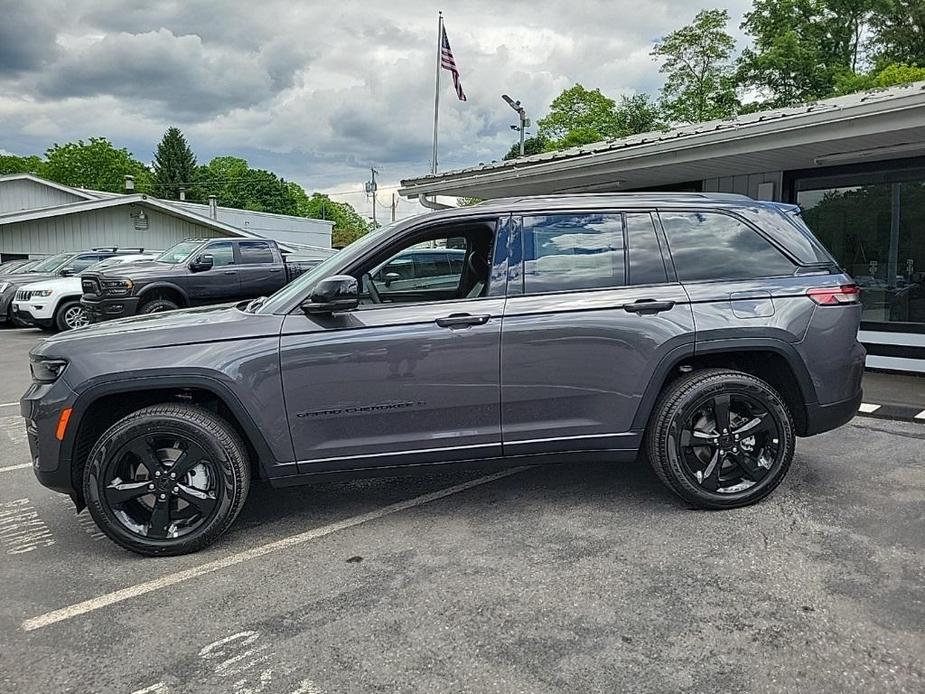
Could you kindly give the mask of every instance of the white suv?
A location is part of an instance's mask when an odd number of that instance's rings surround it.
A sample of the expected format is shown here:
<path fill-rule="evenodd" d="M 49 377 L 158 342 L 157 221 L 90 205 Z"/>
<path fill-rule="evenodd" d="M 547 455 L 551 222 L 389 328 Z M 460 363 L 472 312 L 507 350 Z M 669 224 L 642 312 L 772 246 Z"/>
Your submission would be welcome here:
<path fill-rule="evenodd" d="M 71 276 L 44 280 L 23 286 L 16 292 L 12 306 L 13 315 L 25 323 L 47 329 L 64 331 L 87 325 L 89 321 L 80 303 L 82 292 L 80 276 Z M 155 256 L 147 254 L 113 256 L 88 267 L 85 271 L 96 271 L 127 263 L 148 260 Z"/>

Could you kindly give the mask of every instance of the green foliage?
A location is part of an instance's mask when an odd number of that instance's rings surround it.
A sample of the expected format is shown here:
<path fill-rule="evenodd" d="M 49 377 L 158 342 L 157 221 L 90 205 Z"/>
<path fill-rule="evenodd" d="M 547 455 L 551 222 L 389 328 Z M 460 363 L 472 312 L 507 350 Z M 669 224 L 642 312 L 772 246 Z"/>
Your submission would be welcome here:
<path fill-rule="evenodd" d="M 205 196 L 216 195 L 219 204 L 228 207 L 281 214 L 298 215 L 299 199 L 295 187 L 273 173 L 262 169 L 251 169 L 246 160 L 235 157 L 226 156 L 213 158 L 207 165 L 198 167 L 196 174 L 197 189 Z"/>
<path fill-rule="evenodd" d="M 549 141 L 547 137 L 541 133 L 531 137 L 525 138 L 524 145 L 524 156 L 528 156 L 541 153 L 545 151 Z M 519 141 L 514 143 L 506 154 L 501 158 L 504 160 L 516 159 L 520 156 Z"/>
<path fill-rule="evenodd" d="M 895 63 L 925 67 L 925 3 L 920 0 L 878 0 L 870 22 L 872 37 L 869 46 L 875 65 L 882 67 Z"/>
<path fill-rule="evenodd" d="M 173 199 L 179 199 L 180 187 L 186 188 L 191 194 L 189 200 L 200 196 L 192 188 L 191 184 L 195 177 L 197 161 L 195 156 L 181 131 L 175 127 L 170 127 L 165 133 L 156 150 L 153 162 L 154 180 L 153 192 L 158 198 Z"/>
<path fill-rule="evenodd" d="M 919 67 L 898 63 L 894 63 L 868 73 L 845 73 L 836 79 L 835 89 L 838 94 L 846 94 L 871 89 L 882 88 L 919 81 L 925 81 L 925 67 Z"/>
<path fill-rule="evenodd" d="M 693 23 L 673 31 L 655 44 L 650 54 L 661 63 L 660 70 L 666 77 L 661 93 L 660 105 L 669 121 L 692 123 L 735 115 L 738 105 L 734 86 L 732 54 L 736 43 L 726 29 L 730 14 L 725 10 L 701 10 L 696 16 Z"/>
<path fill-rule="evenodd" d="M 341 247 L 348 245 L 370 231 L 371 226 L 349 203 L 332 201 L 328 195 L 316 192 L 309 197 L 303 195 L 305 199 L 300 200 L 298 214 L 305 217 L 334 221 L 334 225 L 332 237 L 332 246 Z"/>
<path fill-rule="evenodd" d="M 27 173 L 36 175 L 40 175 L 40 171 L 42 166 L 42 161 L 39 157 L 33 156 L 0 155 L 0 175 L 20 173 Z"/>
<path fill-rule="evenodd" d="M 630 135 L 662 130 L 666 127 L 661 110 L 648 94 L 640 93 L 632 96 L 622 96 L 616 108 L 615 115 L 619 137 L 625 137 Z"/>
<path fill-rule="evenodd" d="M 80 140 L 62 145 L 56 143 L 45 152 L 45 160 L 40 169 L 39 175 L 50 180 L 70 186 L 81 187 L 110 192 L 124 192 L 124 175 L 133 175 L 135 179 L 135 192 L 150 193 L 152 186 L 152 173 L 125 148 L 115 148 L 107 138 L 91 138 L 86 142 Z"/>
<path fill-rule="evenodd" d="M 824 98 L 836 92 L 836 81 L 856 71 L 862 60 L 863 37 L 872 13 L 879 0 L 755 0 L 752 12 L 746 14 L 741 27 L 752 39 L 752 45 L 744 50 L 738 62 L 737 79 L 741 87 L 757 90 L 764 100 L 763 107 L 780 107 Z"/>
<path fill-rule="evenodd" d="M 548 115 L 538 121 L 539 133 L 551 140 L 559 139 L 576 130 L 588 132 L 593 131 L 599 134 L 598 140 L 616 136 L 618 126 L 615 116 L 616 104 L 614 100 L 603 95 L 599 89 L 587 90 L 582 84 L 577 84 L 565 90 L 552 101 Z"/>
<path fill-rule="evenodd" d="M 483 201 L 481 198 L 473 197 L 457 197 L 457 205 L 461 207 L 466 206 L 472 206 L 478 204 Z"/>

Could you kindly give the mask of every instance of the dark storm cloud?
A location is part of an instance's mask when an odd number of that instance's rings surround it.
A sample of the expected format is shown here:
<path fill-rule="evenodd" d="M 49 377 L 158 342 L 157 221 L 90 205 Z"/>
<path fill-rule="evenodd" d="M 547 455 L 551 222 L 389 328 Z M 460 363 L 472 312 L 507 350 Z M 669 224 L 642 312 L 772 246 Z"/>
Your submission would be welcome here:
<path fill-rule="evenodd" d="M 13 0 L 0 0 L 0 77 L 12 76 L 27 71 L 39 69 L 46 62 L 53 59 L 57 53 L 56 40 L 58 25 L 51 7 Z"/>

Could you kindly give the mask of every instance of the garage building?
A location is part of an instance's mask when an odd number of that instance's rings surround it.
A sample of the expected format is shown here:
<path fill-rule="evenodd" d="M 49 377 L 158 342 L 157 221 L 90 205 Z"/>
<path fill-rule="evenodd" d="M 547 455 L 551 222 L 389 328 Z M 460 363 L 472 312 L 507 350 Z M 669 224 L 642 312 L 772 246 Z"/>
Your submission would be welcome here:
<path fill-rule="evenodd" d="M 506 161 L 501 161 L 402 181 L 401 194 L 433 207 L 437 196 L 491 198 L 558 193 L 634 191 L 645 190 L 740 193 L 759 199 L 798 203 L 808 224 L 862 287 L 863 315 L 860 337 L 868 349 L 869 367 L 925 373 L 925 81 L 850 95 L 804 105 L 749 114 Z"/>
<path fill-rule="evenodd" d="M 55 183 L 29 174 L 0 175 L 0 260 L 52 255 L 61 252 L 104 247 L 165 249 L 184 239 L 235 236 L 276 240 L 284 250 L 306 258 L 322 259 L 332 254 L 331 237 L 333 222 L 328 221 L 220 207 L 214 199 L 207 205 L 164 200 L 141 194 L 118 194 L 80 189 Z"/>

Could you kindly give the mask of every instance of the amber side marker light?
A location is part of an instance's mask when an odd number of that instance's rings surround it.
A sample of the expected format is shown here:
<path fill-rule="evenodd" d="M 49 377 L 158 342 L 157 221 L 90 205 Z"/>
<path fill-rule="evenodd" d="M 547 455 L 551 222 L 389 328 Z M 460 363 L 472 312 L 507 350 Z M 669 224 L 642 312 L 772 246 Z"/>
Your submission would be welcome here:
<path fill-rule="evenodd" d="M 62 410 L 59 419 L 56 430 L 56 440 L 62 441 L 65 435 L 72 410 L 72 408 L 67 408 Z"/>

